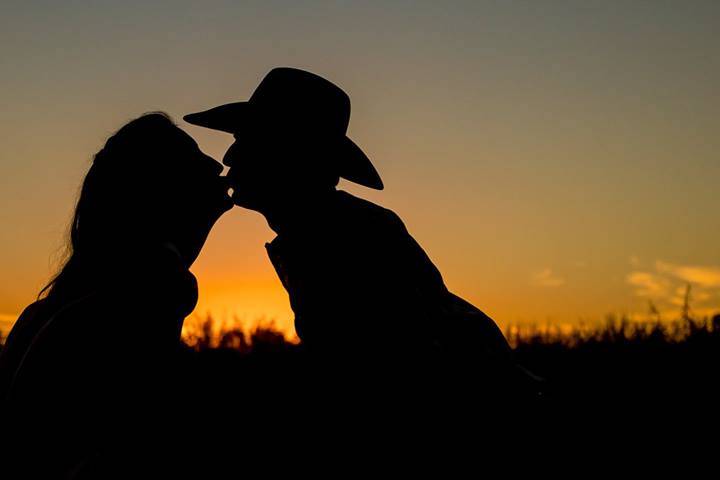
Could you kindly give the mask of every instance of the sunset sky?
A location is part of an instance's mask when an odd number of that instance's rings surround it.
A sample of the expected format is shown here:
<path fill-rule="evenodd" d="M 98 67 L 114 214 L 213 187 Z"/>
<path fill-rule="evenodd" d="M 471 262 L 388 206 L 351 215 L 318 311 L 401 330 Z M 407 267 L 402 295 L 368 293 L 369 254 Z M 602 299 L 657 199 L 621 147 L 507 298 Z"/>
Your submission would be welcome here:
<path fill-rule="evenodd" d="M 297 1 L 4 1 L 0 18 L 0 219 L 0 328 L 5 329 L 35 296 L 57 267 L 78 188 L 94 154 L 121 124 L 147 111 L 165 110 L 211 155 L 220 160 L 232 137 L 182 123 L 182 114 L 248 98 L 261 78 L 275 65 L 308 69 L 338 83 L 353 99 L 349 135 L 368 153 L 385 181 L 386 189 L 380 193 L 342 183 L 340 187 L 395 210 L 438 266 L 450 288 L 491 315 L 503 328 L 514 323 L 595 321 L 612 312 L 646 316 L 649 298 L 668 316 L 678 311 L 684 284 L 692 283 L 695 310 L 702 314 L 720 310 L 720 7 L 718 0 L 484 1 L 427 2 L 421 1 L 305 2 Z M 275 236 L 259 214 L 234 208 L 219 221 L 194 269 L 202 291 L 197 313 L 213 312 L 217 317 L 274 318 L 279 326 L 291 332 L 292 317 L 285 293 L 266 256 L 263 244 Z"/>

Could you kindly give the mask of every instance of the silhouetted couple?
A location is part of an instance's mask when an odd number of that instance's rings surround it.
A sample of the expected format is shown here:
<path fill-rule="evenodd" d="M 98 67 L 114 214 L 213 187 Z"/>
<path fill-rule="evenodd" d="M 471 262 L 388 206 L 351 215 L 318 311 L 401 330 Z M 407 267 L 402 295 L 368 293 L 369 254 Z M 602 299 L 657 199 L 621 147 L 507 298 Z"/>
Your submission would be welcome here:
<path fill-rule="evenodd" d="M 262 213 L 278 236 L 265 248 L 290 298 L 298 334 L 309 359 L 305 397 L 362 383 L 364 389 L 383 388 L 383 399 L 402 390 L 397 385 L 434 389 L 456 375 L 471 390 L 491 394 L 498 389 L 515 388 L 509 380 L 516 372 L 509 347 L 493 320 L 449 291 L 437 269 L 394 212 L 335 188 L 341 178 L 378 190 L 384 185 L 367 156 L 346 135 L 350 113 L 350 99 L 340 88 L 312 73 L 290 68 L 276 68 L 267 75 L 247 102 L 233 103 L 184 117 L 189 122 L 235 135 L 222 163 L 230 167 L 227 177 L 221 177 L 222 166 L 199 150 L 196 142 L 162 113 L 149 113 L 123 126 L 96 155 L 83 184 L 71 228 L 69 258 L 42 293 L 43 297 L 25 310 L 10 333 L 0 359 L 0 383 L 7 407 L 26 435 L 17 441 L 42 458 L 44 472 L 51 475 L 108 476 L 94 471 L 138 454 L 132 445 L 113 443 L 107 432 L 156 432 L 167 419 L 160 413 L 184 403 L 178 385 L 184 381 L 177 360 L 182 322 L 197 303 L 197 284 L 189 270 L 217 219 L 234 204 Z M 153 442 L 153 433 L 140 435 L 139 442 Z"/>

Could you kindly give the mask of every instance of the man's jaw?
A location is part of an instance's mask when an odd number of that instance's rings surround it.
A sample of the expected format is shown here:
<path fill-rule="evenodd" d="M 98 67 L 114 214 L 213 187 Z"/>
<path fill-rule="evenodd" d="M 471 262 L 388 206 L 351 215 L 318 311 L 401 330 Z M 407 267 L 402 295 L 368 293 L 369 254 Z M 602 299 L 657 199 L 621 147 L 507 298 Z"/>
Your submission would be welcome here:
<path fill-rule="evenodd" d="M 237 189 L 233 189 L 231 196 L 232 201 L 235 206 L 243 208 L 252 210 L 259 211 L 259 207 L 256 205 L 249 199 L 241 194 Z"/>

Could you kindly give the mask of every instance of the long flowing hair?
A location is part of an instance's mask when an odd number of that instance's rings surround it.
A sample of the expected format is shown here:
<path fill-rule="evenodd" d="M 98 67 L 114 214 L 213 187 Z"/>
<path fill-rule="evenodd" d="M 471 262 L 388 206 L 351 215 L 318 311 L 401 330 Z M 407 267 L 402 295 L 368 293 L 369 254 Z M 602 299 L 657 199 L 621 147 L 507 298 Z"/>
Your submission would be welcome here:
<path fill-rule="evenodd" d="M 84 178 L 70 226 L 66 257 L 58 272 L 40 292 L 39 297 L 50 297 L 72 295 L 90 287 L 105 275 L 112 275 L 113 269 L 131 256 L 142 244 L 157 240 L 163 229 L 163 209 L 168 199 L 163 197 L 162 178 L 163 146 L 177 128 L 169 116 L 161 112 L 151 112 L 129 122 L 108 139 L 103 147 L 94 157 L 93 162 Z"/>

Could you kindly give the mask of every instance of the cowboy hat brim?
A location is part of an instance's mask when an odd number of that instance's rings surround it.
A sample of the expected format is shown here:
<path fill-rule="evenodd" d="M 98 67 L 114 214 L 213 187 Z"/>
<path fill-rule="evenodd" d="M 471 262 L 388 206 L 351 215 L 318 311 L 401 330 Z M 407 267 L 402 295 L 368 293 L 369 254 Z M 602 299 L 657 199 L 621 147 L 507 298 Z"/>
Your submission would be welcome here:
<path fill-rule="evenodd" d="M 248 102 L 237 102 L 219 106 L 205 111 L 185 115 L 183 119 L 188 123 L 232 134 L 242 131 L 247 123 L 252 121 L 252 117 L 259 115 L 258 106 Z M 377 171 L 365 153 L 349 138 L 345 135 L 338 144 L 338 158 L 340 162 L 338 166 L 338 175 L 347 180 L 373 189 L 382 190 L 384 185 Z"/>
<path fill-rule="evenodd" d="M 203 111 L 186 115 L 182 118 L 188 123 L 232 134 L 241 131 L 246 122 L 248 117 L 252 114 L 255 106 L 247 102 L 237 102 L 219 106 Z"/>

